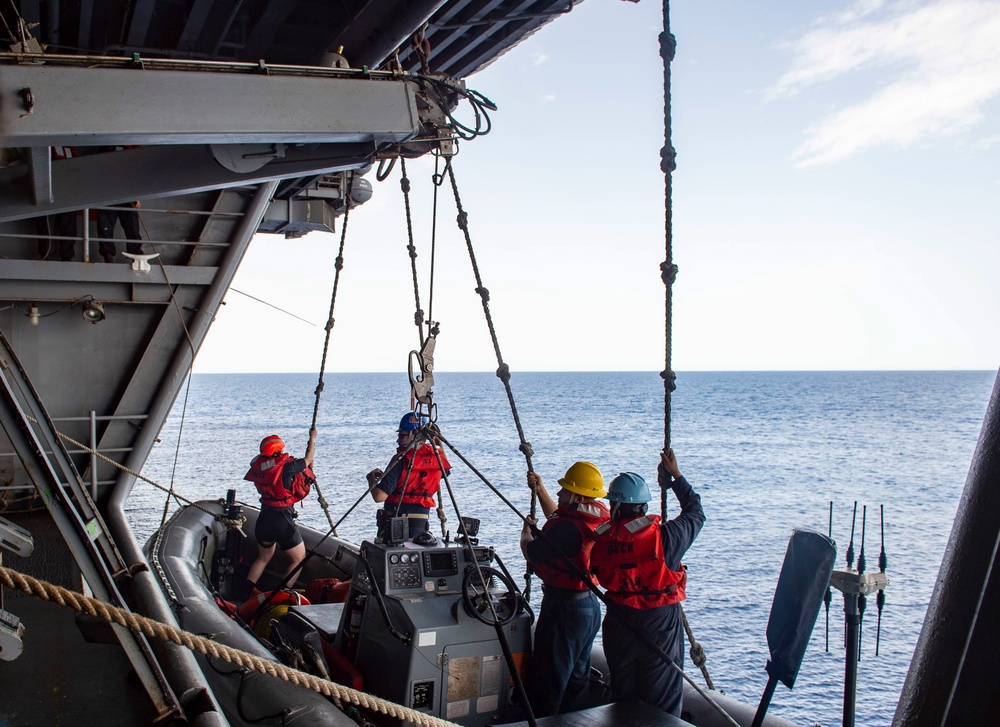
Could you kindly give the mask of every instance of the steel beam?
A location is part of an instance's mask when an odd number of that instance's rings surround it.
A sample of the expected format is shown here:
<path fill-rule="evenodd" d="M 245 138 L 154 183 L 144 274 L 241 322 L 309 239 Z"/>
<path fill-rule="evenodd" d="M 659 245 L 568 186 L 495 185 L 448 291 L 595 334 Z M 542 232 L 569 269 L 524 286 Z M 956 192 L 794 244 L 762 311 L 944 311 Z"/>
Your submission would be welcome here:
<path fill-rule="evenodd" d="M 278 184 L 271 182 L 260 186 L 247 207 L 245 216 L 230 238 L 230 243 L 215 282 L 207 291 L 189 326 L 193 348 L 186 341 L 178 346 L 148 414 L 155 421 L 165 421 L 179 392 L 195 356 L 224 297 Z M 147 563 L 125 517 L 124 508 L 135 481 L 134 475 L 122 472 L 105 510 L 105 519 L 125 561 L 130 564 Z M 205 683 L 200 669 L 191 652 L 173 644 L 161 643 L 158 647 L 169 679 L 177 692 L 182 694 Z M 134 568 L 133 592 L 148 615 L 175 626 L 176 619 L 153 575 L 148 569 Z M 125 466 L 137 471 L 145 461 L 159 433 L 156 427 L 144 427 L 139 432 Z M 216 706 L 203 715 L 206 719 L 221 715 L 221 710 Z M 189 720 L 196 715 L 188 714 Z"/>
<path fill-rule="evenodd" d="M 81 284 L 109 283 L 114 284 L 126 283 L 130 286 L 164 286 L 168 283 L 175 285 L 208 285 L 213 282 L 217 269 L 213 267 L 166 266 L 166 278 L 162 268 L 154 262 L 149 272 L 139 273 L 132 270 L 130 265 L 123 262 L 114 264 L 100 263 L 89 264 L 74 262 L 43 261 L 7 259 L 0 268 L 0 280 L 3 288 L 2 299 L 17 299 L 11 292 L 12 287 L 21 283 L 32 284 L 39 288 L 45 288 L 52 284 L 76 283 Z M 47 300 L 48 296 L 41 295 L 27 298 L 33 300 Z M 63 299 L 57 296 L 50 299 L 57 300 Z M 0 250 L 4 244 L 0 241 Z"/>
<path fill-rule="evenodd" d="M 34 204 L 49 204 L 53 202 L 51 174 L 51 164 L 50 151 L 48 147 L 33 147 L 29 150 L 28 163 L 32 187 L 32 193 Z"/>
<path fill-rule="evenodd" d="M 376 147 L 369 143 L 336 144 L 288 148 L 283 158 L 272 160 L 258 169 L 244 173 L 230 171 L 217 162 L 208 146 L 155 146 L 118 152 L 95 154 L 62 160 L 52 165 L 53 203 L 33 204 L 27 168 L 22 165 L 0 169 L 0 222 L 27 219 L 58 212 L 105 206 L 138 200 L 255 184 L 273 180 L 318 174 L 327 174 L 361 167 L 370 162 Z"/>
<path fill-rule="evenodd" d="M 262 72 L 221 74 L 204 71 L 144 70 L 137 68 L 94 68 L 48 65 L 6 65 L 0 78 L 0 108 L 8 109 L 6 146 L 19 147 L 66 145 L 96 146 L 111 145 L 274 143 L 399 143 L 413 138 L 420 128 L 413 88 L 407 82 L 381 79 L 299 76 L 269 76 Z M 19 92 L 30 87 L 35 101 L 32 113 L 20 117 L 14 112 L 22 106 Z"/>
<path fill-rule="evenodd" d="M 98 599 L 126 609 L 127 605 L 113 578 L 128 573 L 120 553 L 82 483 L 49 417 L 7 340 L 0 333 L 0 422 L 19 457 L 93 593 Z M 112 624 L 112 629 L 129 659 L 160 717 L 179 713 L 180 706 L 165 679 L 145 637 L 117 624 Z"/>

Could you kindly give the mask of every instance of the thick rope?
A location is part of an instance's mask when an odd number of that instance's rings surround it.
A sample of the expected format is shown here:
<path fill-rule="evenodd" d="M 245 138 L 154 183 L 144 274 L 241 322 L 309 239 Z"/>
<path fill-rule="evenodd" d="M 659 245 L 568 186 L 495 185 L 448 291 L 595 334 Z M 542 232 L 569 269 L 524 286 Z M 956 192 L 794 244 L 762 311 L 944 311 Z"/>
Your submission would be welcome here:
<path fill-rule="evenodd" d="M 340 277 L 344 261 L 344 252 L 350 209 L 350 201 L 353 190 L 354 178 L 353 173 L 348 182 L 346 193 L 344 197 L 345 209 L 338 254 L 335 260 L 335 274 L 328 317 L 325 327 L 325 337 L 317 386 L 315 390 L 315 401 L 310 430 L 317 429 L 318 413 L 321 396 L 325 386 L 324 377 L 332 330 L 335 324 L 334 312 Z M 337 532 L 329 510 L 329 505 L 322 493 L 319 483 L 314 481 L 318 501 L 328 521 L 330 528 L 336 537 Z"/>
<path fill-rule="evenodd" d="M 664 175 L 665 245 L 665 258 L 661 266 L 661 278 L 665 287 L 665 313 L 664 317 L 665 363 L 661 376 L 664 386 L 664 452 L 671 446 L 671 421 L 672 417 L 671 394 L 676 388 L 676 376 L 672 368 L 672 288 L 679 268 L 673 263 L 672 240 L 672 174 L 676 168 L 676 151 L 672 145 L 671 82 L 671 64 L 674 59 L 676 50 L 676 38 L 670 31 L 669 0 L 663 0 L 663 31 L 659 37 L 664 79 L 664 145 L 661 151 L 661 169 Z M 704 650 L 695 638 L 681 606 L 682 621 L 691 646 L 690 653 L 692 660 L 700 669 L 709 688 L 714 688 L 707 669 Z M 667 501 L 666 488 L 661 486 L 660 495 L 661 517 L 667 520 Z"/>
<path fill-rule="evenodd" d="M 510 369 L 503 359 L 489 305 L 489 292 L 483 284 L 468 227 L 468 216 L 463 207 L 450 158 L 446 163 L 446 170 L 449 176 L 458 212 L 457 222 L 464 235 L 477 286 L 476 291 L 480 296 L 484 313 L 490 334 L 498 365 L 496 375 L 503 383 L 520 442 L 519 449 L 524 455 L 528 471 L 533 472 L 532 456 L 533 452 L 530 442 L 526 440 L 519 417 L 510 383 Z M 528 601 L 531 591 L 531 573 L 526 563 L 524 597 Z M 531 519 L 536 519 L 537 493 L 532 489 L 529 512 Z"/>
<path fill-rule="evenodd" d="M 704 650 L 701 644 L 696 640 L 683 609 L 681 609 L 681 617 L 683 626 L 690 644 L 690 649 L 689 653 L 693 663 L 701 670 L 704 679 L 708 688 L 714 691 L 714 685 L 707 669 L 707 658 Z"/>
<path fill-rule="evenodd" d="M 675 158 L 676 154 L 671 142 L 671 65 L 676 51 L 676 38 L 670 33 L 669 18 L 669 0 L 663 0 L 663 31 L 660 35 L 660 54 L 663 60 L 664 76 L 664 145 L 661 151 L 661 169 L 664 173 L 665 187 L 665 259 L 661 266 L 661 278 L 665 286 L 665 313 L 664 317 L 665 333 L 665 364 L 661 375 L 664 385 L 664 452 L 671 446 L 671 394 L 676 388 L 676 377 L 671 368 L 672 348 L 672 286 L 679 268 L 673 263 L 672 244 L 672 172 L 676 169 Z M 661 488 L 661 517 L 667 518 L 666 488 Z"/>
<path fill-rule="evenodd" d="M 424 312 L 421 307 L 416 262 L 417 254 L 414 239 L 411 214 L 410 196 L 409 195 L 411 187 L 409 178 L 407 176 L 405 159 L 400 156 L 401 170 L 400 186 L 403 193 L 407 230 L 407 251 L 410 259 L 415 306 L 414 323 L 417 327 L 420 346 L 422 349 L 424 342 L 423 324 L 424 320 Z"/>
<path fill-rule="evenodd" d="M 129 629 L 137 633 L 171 642 L 212 658 L 220 659 L 245 669 L 250 669 L 301 686 L 309 688 L 325 696 L 340 700 L 402 720 L 426 727 L 456 727 L 454 723 L 431 716 L 286 666 L 281 663 L 262 658 L 113 606 L 61 587 L 44 582 L 5 567 L 0 566 L 0 584 L 77 611 Z"/>
<path fill-rule="evenodd" d="M 446 523 L 448 519 L 444 506 L 442 495 L 439 488 L 437 496 L 438 505 L 436 511 L 439 521 L 443 538 L 447 535 Z"/>

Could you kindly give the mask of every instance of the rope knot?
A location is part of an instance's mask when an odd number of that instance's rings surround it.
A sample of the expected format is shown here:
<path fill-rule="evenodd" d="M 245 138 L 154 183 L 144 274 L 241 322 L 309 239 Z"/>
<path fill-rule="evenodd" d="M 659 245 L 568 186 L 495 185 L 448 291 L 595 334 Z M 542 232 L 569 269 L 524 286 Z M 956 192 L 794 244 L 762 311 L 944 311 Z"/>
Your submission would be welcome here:
<path fill-rule="evenodd" d="M 519 446 L 519 450 L 527 457 L 532 457 L 534 453 L 532 447 L 531 443 L 527 441 L 523 441 Z"/>
<path fill-rule="evenodd" d="M 408 252 L 411 259 L 414 260 L 417 258 L 417 253 L 416 249 L 414 245 L 410 244 L 407 247 Z"/>
<path fill-rule="evenodd" d="M 421 327 L 424 322 L 424 310 L 418 309 L 414 314 L 414 321 L 416 326 Z"/>
<path fill-rule="evenodd" d="M 700 668 L 704 666 L 707 660 L 705 652 L 701 644 L 697 642 L 694 642 L 691 647 L 690 652 L 689 652 L 694 665 Z"/>
<path fill-rule="evenodd" d="M 319 382 L 315 390 L 315 395 L 319 395 L 323 392 L 325 385 L 323 382 Z"/>
<path fill-rule="evenodd" d="M 660 376 L 665 382 L 671 392 L 676 391 L 676 374 L 671 370 L 665 370 L 660 372 Z"/>
<path fill-rule="evenodd" d="M 410 193 L 410 180 L 406 177 L 402 177 L 400 183 L 401 188 L 404 193 Z"/>
<path fill-rule="evenodd" d="M 660 50 L 660 55 L 668 63 L 674 61 L 676 50 L 676 37 L 671 33 L 663 32 L 659 34 Z"/>
<path fill-rule="evenodd" d="M 468 226 L 468 217 L 467 212 L 463 211 L 458 214 L 457 219 L 457 223 L 460 229 L 467 232 Z"/>
<path fill-rule="evenodd" d="M 496 372 L 497 377 L 501 379 L 502 382 L 506 384 L 510 381 L 511 375 L 509 365 L 505 363 L 501 362 L 501 363 Z"/>
<path fill-rule="evenodd" d="M 660 264 L 661 274 L 661 278 L 665 285 L 670 286 L 674 284 L 679 269 L 676 265 L 668 261 L 665 261 Z"/>
<path fill-rule="evenodd" d="M 325 330 L 328 332 L 332 331 L 334 327 L 335 323 L 335 319 L 333 318 L 329 318 L 325 326 Z"/>
<path fill-rule="evenodd" d="M 344 264 L 344 260 L 342 256 L 338 256 L 335 260 L 335 268 L 337 272 L 342 271 Z"/>
<path fill-rule="evenodd" d="M 671 173 L 676 170 L 676 150 L 671 146 L 664 146 L 661 150 L 660 154 L 661 156 L 661 170 L 664 174 Z"/>
<path fill-rule="evenodd" d="M 475 292 L 480 295 L 484 303 L 488 302 L 490 299 L 490 295 L 488 289 L 484 287 L 480 286 L 475 289 Z"/>

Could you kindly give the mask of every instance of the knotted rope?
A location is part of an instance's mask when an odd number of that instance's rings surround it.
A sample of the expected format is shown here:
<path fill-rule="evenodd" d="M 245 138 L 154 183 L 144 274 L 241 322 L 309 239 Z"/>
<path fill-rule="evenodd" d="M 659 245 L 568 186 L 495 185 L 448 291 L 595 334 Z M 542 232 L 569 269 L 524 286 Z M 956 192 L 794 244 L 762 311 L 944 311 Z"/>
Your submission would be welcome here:
<path fill-rule="evenodd" d="M 0 584 L 77 611 L 129 629 L 137 633 L 171 642 L 212 658 L 220 659 L 244 669 L 250 669 L 301 686 L 309 688 L 323 695 L 424 727 L 457 727 L 454 723 L 431 716 L 286 666 L 281 663 L 262 658 L 113 606 L 67 589 L 44 582 L 5 567 L 0 566 Z"/>
<path fill-rule="evenodd" d="M 332 330 L 335 324 L 334 312 L 340 277 L 344 262 L 344 253 L 354 181 L 353 173 L 349 179 L 344 197 L 345 207 L 338 253 L 335 262 L 335 273 L 327 322 L 325 326 L 325 338 L 320 367 L 318 382 L 315 392 L 314 410 L 312 417 L 311 430 L 316 430 L 321 395 L 325 387 L 324 378 L 325 370 Z M 331 516 L 328 503 L 324 497 L 318 482 L 314 481 L 313 485 L 316 489 L 317 500 L 324 512 L 333 535 L 337 535 L 336 527 Z M 314 441 L 310 438 L 310 444 Z"/>

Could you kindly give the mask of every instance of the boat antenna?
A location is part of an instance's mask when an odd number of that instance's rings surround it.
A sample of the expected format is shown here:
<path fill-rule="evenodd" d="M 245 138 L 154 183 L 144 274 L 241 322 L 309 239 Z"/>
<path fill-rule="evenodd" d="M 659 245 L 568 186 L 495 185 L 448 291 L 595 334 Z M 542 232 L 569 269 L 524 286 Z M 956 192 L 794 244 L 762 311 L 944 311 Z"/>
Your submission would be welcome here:
<path fill-rule="evenodd" d="M 824 600 L 826 621 L 825 648 L 825 652 L 829 653 L 829 618 L 830 608 L 832 601 L 832 587 L 828 584 Z M 832 541 L 833 501 L 831 500 L 829 504 L 828 536 Z"/>
<path fill-rule="evenodd" d="M 861 659 L 861 639 L 863 619 L 868 595 L 878 591 L 877 602 L 885 600 L 882 593 L 889 583 L 888 575 L 883 570 L 877 573 L 866 573 L 865 539 L 866 533 L 867 506 L 863 506 L 860 551 L 856 570 L 852 567 L 854 551 L 853 539 L 858 503 L 855 500 L 851 540 L 848 551 L 846 568 L 834 570 L 829 583 L 844 595 L 845 633 L 844 643 L 845 653 L 843 723 L 844 727 L 854 727 L 856 715 L 856 698 L 858 675 L 858 665 Z M 880 556 L 880 568 L 884 559 Z"/>
<path fill-rule="evenodd" d="M 884 541 L 884 505 L 880 505 L 880 537 L 881 543 L 878 561 L 880 573 L 885 573 L 887 565 L 887 560 Z M 885 605 L 885 590 L 879 590 L 876 598 L 877 614 L 876 657 L 879 655 L 880 633 L 881 620 L 883 609 Z"/>
<path fill-rule="evenodd" d="M 854 501 L 854 505 L 852 517 L 851 534 L 848 548 L 846 554 L 846 562 L 848 570 L 853 569 L 855 555 L 854 546 L 854 539 L 857 508 L 857 501 Z"/>

